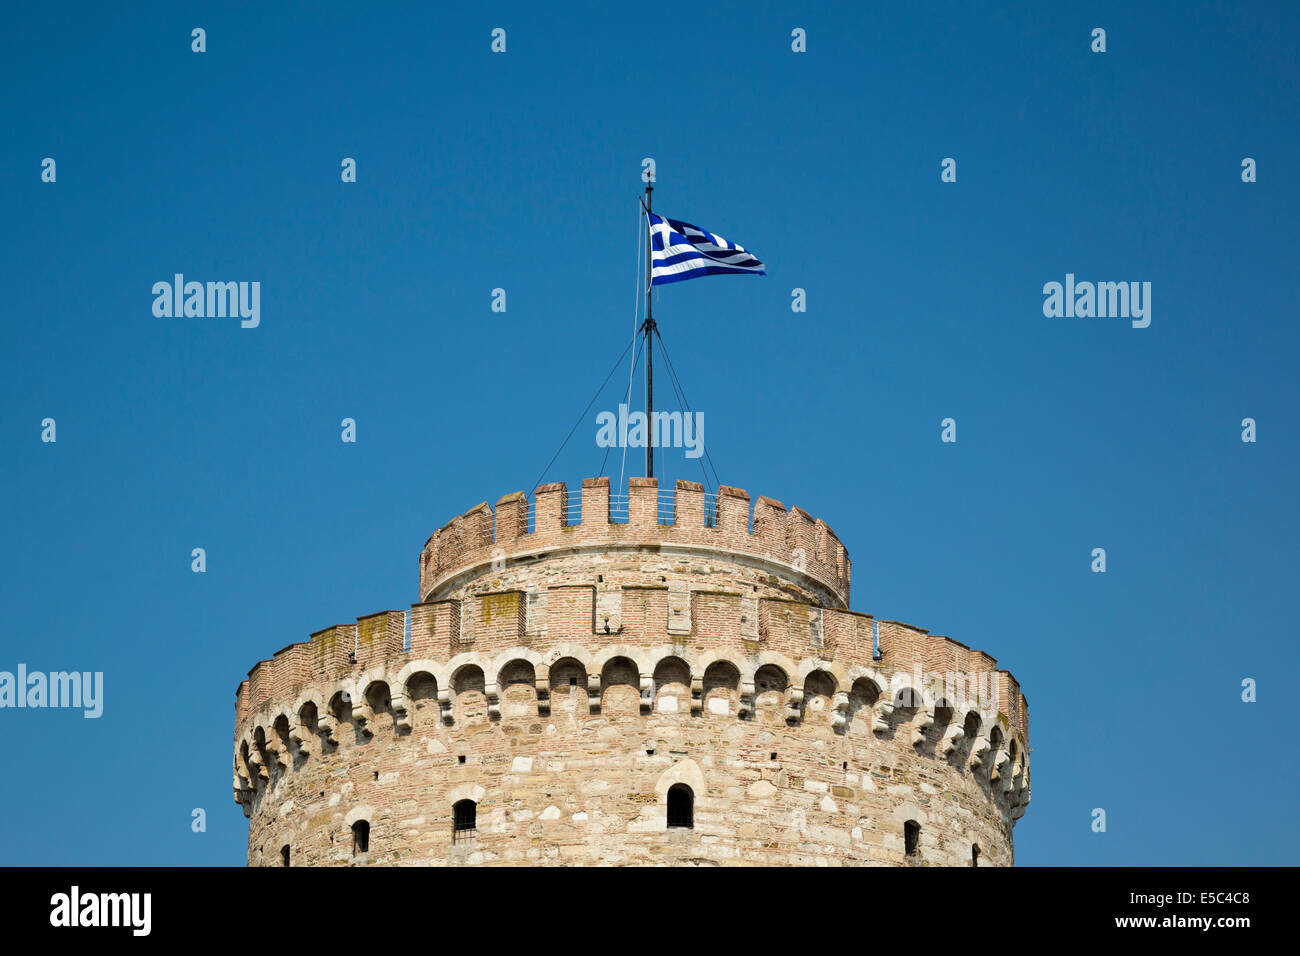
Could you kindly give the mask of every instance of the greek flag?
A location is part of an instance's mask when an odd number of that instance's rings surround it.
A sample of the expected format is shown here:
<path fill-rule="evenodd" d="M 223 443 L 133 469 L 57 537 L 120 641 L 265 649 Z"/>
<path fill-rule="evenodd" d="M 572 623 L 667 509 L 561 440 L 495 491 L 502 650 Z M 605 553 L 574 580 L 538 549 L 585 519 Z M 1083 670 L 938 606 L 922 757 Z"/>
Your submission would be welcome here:
<path fill-rule="evenodd" d="M 651 285 L 658 285 L 716 274 L 748 274 L 765 275 L 764 264 L 740 246 L 690 224 L 648 213 L 651 232 L 652 270 Z"/>

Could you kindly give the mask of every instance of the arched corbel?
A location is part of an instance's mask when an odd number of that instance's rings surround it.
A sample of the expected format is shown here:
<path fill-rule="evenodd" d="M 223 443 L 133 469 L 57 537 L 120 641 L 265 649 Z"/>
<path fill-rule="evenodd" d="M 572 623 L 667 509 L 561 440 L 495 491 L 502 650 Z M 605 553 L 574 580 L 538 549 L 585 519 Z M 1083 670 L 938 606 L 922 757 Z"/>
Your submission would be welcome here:
<path fill-rule="evenodd" d="M 398 685 L 395 689 L 390 685 L 390 705 L 393 714 L 395 730 L 402 733 L 410 732 L 411 724 L 407 698 L 404 687 Z"/>
<path fill-rule="evenodd" d="M 964 728 L 954 719 L 946 729 L 938 749 L 941 756 L 947 758 L 959 748 L 965 737 Z"/>
<path fill-rule="evenodd" d="M 913 727 L 911 743 L 915 750 L 922 751 L 926 742 L 929 729 L 933 726 L 935 718 L 933 711 L 922 708 L 921 712 Z"/>
<path fill-rule="evenodd" d="M 1008 748 L 1000 747 L 990 773 L 990 781 L 1000 782 L 1004 791 L 1010 786 L 1010 775 L 1005 772 L 1011 758 Z"/>
<path fill-rule="evenodd" d="M 337 719 L 329 707 L 318 708 L 317 717 L 317 727 L 324 736 L 326 743 L 337 745 L 338 741 L 336 736 L 337 730 Z"/>
<path fill-rule="evenodd" d="M 352 720 L 365 735 L 372 736 L 374 732 L 373 728 L 374 714 L 369 702 L 364 695 L 355 695 L 351 702 L 351 710 Z"/>
<path fill-rule="evenodd" d="M 237 756 L 233 776 L 234 800 L 243 806 L 246 816 L 249 815 L 252 797 L 252 785 L 245 766 L 241 766 L 243 761 Z"/>
<path fill-rule="evenodd" d="M 1011 780 L 1011 790 L 1014 797 L 1018 797 L 1020 793 L 1024 789 L 1027 775 L 1027 761 L 1024 757 L 1023 752 Z"/>
<path fill-rule="evenodd" d="M 544 717 L 549 716 L 551 711 L 549 667 L 544 664 L 535 665 L 534 674 L 535 687 L 539 716 Z"/>
<path fill-rule="evenodd" d="M 883 734 L 888 732 L 890 728 L 890 720 L 894 709 L 892 701 L 883 691 L 872 708 L 872 731 L 877 734 Z"/>
<path fill-rule="evenodd" d="M 753 716 L 754 710 L 755 684 L 752 676 L 748 678 L 742 677 L 738 689 L 738 718 L 742 720 L 749 719 Z"/>
<path fill-rule="evenodd" d="M 248 770 L 248 775 L 251 785 L 255 788 L 259 782 L 267 780 L 269 776 L 255 738 L 249 738 L 246 742 L 243 758 Z"/>
<path fill-rule="evenodd" d="M 274 766 L 278 765 L 287 767 L 289 764 L 273 724 L 263 737 L 262 749 L 267 756 L 267 777 Z"/>
<path fill-rule="evenodd" d="M 789 688 L 787 695 L 785 720 L 789 723 L 796 723 L 800 721 L 802 716 L 803 686 L 798 686 Z"/>
<path fill-rule="evenodd" d="M 293 756 L 304 758 L 310 756 L 310 732 L 305 725 L 299 712 L 295 712 L 289 715 L 289 735 L 291 751 Z"/>
<path fill-rule="evenodd" d="M 833 732 L 843 735 L 846 731 L 848 724 L 850 701 L 849 693 L 839 690 L 832 698 L 831 707 Z"/>

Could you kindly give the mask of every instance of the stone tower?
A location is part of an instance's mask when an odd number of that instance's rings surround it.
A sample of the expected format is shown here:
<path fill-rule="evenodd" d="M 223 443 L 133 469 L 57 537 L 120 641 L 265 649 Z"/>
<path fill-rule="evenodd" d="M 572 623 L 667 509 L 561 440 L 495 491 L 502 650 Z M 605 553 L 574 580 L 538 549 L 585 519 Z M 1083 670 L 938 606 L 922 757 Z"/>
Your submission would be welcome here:
<path fill-rule="evenodd" d="M 766 497 L 723 486 L 715 497 L 689 481 L 660 496 L 655 479 L 632 478 L 627 496 L 611 496 L 608 478 L 586 479 L 578 496 L 559 483 L 476 507 L 437 530 L 420 553 L 420 603 L 321 631 L 257 664 L 238 688 L 233 793 L 250 820 L 249 865 L 456 864 L 1011 865 L 1013 826 L 1030 800 L 1026 701 L 1013 677 L 985 653 L 922 629 L 849 611 L 850 564 L 844 547 L 824 522 Z"/>

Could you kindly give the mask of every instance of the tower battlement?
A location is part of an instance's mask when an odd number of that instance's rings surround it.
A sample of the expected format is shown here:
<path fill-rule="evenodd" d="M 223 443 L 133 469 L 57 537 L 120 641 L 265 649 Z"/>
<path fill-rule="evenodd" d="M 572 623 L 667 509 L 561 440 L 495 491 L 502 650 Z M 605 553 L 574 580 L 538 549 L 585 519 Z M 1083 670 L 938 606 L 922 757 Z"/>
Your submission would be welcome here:
<path fill-rule="evenodd" d="M 652 480 L 634 479 L 624 506 L 610 497 L 608 479 L 589 479 L 572 507 L 564 484 L 541 486 L 531 507 L 521 493 L 470 510 L 432 535 L 421 554 L 420 602 L 321 630 L 256 665 L 237 689 L 233 795 L 250 819 L 249 862 L 362 863 L 714 863 L 1010 865 L 1013 826 L 1029 802 L 1028 706 L 1017 681 L 988 654 L 914 626 L 847 610 L 850 561 L 826 523 L 771 500 L 726 487 L 710 502 L 699 485 L 680 481 L 666 505 Z M 691 824 L 669 807 L 670 794 L 690 793 Z M 462 827 L 471 804 L 478 823 Z"/>
<path fill-rule="evenodd" d="M 540 554 L 561 548 L 576 553 L 654 547 L 683 556 L 723 554 L 733 560 L 742 556 L 805 588 L 828 606 L 849 607 L 850 564 L 847 551 L 827 524 L 797 507 L 788 509 L 778 500 L 761 496 L 752 502 L 746 490 L 722 485 L 716 495 L 707 495 L 699 483 L 678 480 L 674 492 L 659 493 L 657 478 L 631 478 L 627 495 L 611 496 L 608 477 L 584 479 L 580 492 L 572 496 L 564 482 L 539 486 L 531 504 L 519 491 L 499 498 L 495 511 L 484 501 L 431 534 L 421 554 L 420 595 L 425 600 L 438 597 L 497 562 L 527 553 Z"/>
<path fill-rule="evenodd" d="M 507 591 L 412 605 L 410 612 L 387 610 L 315 632 L 307 642 L 291 644 L 254 666 L 236 692 L 237 725 L 307 683 L 343 684 L 351 677 L 410 660 L 450 660 L 469 652 L 493 657 L 517 648 L 540 652 L 557 645 L 598 647 L 612 642 L 648 646 L 728 648 L 737 657 L 751 658 L 768 651 L 790 660 L 811 656 L 821 661 L 909 675 L 946 675 L 969 686 L 983 678 L 996 709 L 1020 738 L 1028 739 L 1027 703 L 1012 673 L 997 668 L 996 658 L 951 639 L 897 621 L 876 621 L 870 614 L 818 608 L 797 602 L 709 591 L 690 593 L 689 630 L 672 615 L 667 587 L 635 587 L 618 596 L 637 606 L 627 626 L 605 633 L 595 617 L 596 591 L 591 587 L 564 586 L 551 589 L 541 607 L 554 603 L 560 613 L 543 618 L 538 612 L 529 623 L 526 593 Z M 409 619 L 409 647 L 405 635 Z"/>

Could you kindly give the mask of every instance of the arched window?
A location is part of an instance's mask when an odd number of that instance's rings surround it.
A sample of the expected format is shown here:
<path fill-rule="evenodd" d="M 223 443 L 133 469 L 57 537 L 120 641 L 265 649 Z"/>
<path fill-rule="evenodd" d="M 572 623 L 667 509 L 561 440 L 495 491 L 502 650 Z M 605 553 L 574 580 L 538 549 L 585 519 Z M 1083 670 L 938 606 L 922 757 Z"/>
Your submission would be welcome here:
<path fill-rule="evenodd" d="M 353 855 L 363 854 L 368 852 L 370 829 L 370 824 L 365 820 L 358 820 L 352 825 L 353 843 Z"/>
<path fill-rule="evenodd" d="M 467 798 L 453 804 L 453 842 L 460 842 L 474 838 L 476 827 L 476 802 Z"/>
<path fill-rule="evenodd" d="M 972 844 L 972 861 L 971 863 L 972 867 L 978 867 L 979 863 L 980 849 L 978 844 Z"/>
<path fill-rule="evenodd" d="M 667 827 L 672 828 L 693 828 L 693 813 L 694 797 L 692 789 L 688 785 L 681 783 L 676 783 L 667 792 Z"/>
<path fill-rule="evenodd" d="M 921 828 L 919 823 L 913 819 L 905 822 L 904 828 L 905 840 L 905 853 L 909 856 L 914 856 L 918 855 L 919 849 L 919 843 Z"/>
<path fill-rule="evenodd" d="M 290 867 L 290 845 L 286 844 L 280 849 L 281 863 L 283 867 Z"/>

